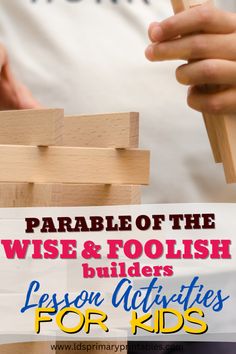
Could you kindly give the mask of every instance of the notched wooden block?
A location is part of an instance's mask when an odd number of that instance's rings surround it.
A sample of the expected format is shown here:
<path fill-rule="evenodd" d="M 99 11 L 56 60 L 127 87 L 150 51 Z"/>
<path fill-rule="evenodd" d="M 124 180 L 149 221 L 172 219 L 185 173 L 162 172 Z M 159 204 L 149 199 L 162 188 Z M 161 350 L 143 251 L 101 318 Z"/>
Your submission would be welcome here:
<path fill-rule="evenodd" d="M 103 147 L 126 148 L 137 148 L 139 143 L 139 114 L 133 112 L 131 113 L 118 113 L 94 115 L 78 116 L 66 116 L 64 122 L 64 128 L 63 145 L 66 146 L 89 147 Z"/>
<path fill-rule="evenodd" d="M 19 145 L 31 145 L 42 146 L 61 145 L 63 141 L 63 133 L 64 111 L 63 109 L 34 109 L 30 110 L 4 111 L 0 112 L 0 144 Z"/>

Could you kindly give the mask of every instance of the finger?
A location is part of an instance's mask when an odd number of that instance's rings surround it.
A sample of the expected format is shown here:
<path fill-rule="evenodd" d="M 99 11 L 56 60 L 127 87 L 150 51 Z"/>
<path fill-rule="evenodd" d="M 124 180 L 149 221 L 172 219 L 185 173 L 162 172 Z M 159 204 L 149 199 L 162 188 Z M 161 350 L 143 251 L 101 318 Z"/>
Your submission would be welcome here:
<path fill-rule="evenodd" d="M 16 83 L 16 89 L 17 101 L 18 109 L 31 109 L 42 108 L 42 106 L 33 96 L 29 89 L 25 86 L 19 83 Z"/>
<path fill-rule="evenodd" d="M 193 87 L 189 90 L 188 99 L 188 105 L 192 108 L 198 111 L 215 115 L 232 114 L 236 113 L 236 88 L 235 86 L 227 89 L 227 90 L 219 92 L 212 94 L 202 93 L 197 87 Z"/>
<path fill-rule="evenodd" d="M 4 68 L 4 77 L 8 87 L 10 88 L 10 92 L 9 95 L 11 99 L 13 107 L 14 105 L 16 109 L 26 109 L 41 108 L 41 106 L 39 102 L 35 99 L 29 89 L 25 86 L 16 80 L 12 73 L 9 62 L 8 61 Z"/>
<path fill-rule="evenodd" d="M 8 60 L 7 59 L 7 54 L 5 48 L 5 47 L 0 44 L 0 72 L 1 72 L 3 67 L 6 65 Z"/>
<path fill-rule="evenodd" d="M 159 36 L 159 31 L 161 31 L 161 29 L 158 22 L 154 22 L 150 24 L 148 31 L 148 35 L 151 42 L 158 42 L 154 39 Z"/>
<path fill-rule="evenodd" d="M 157 43 L 149 45 L 146 51 L 146 57 L 151 61 L 174 60 L 182 59 L 183 60 L 187 60 L 214 59 L 214 58 L 230 60 L 236 60 L 236 33 L 231 34 L 222 35 L 204 34 L 193 35 L 165 42 Z"/>
<path fill-rule="evenodd" d="M 0 78 L 0 110 L 23 109 L 43 108 L 40 104 L 33 96 L 29 90 L 23 85 L 17 82 L 12 75 L 10 70 L 9 65 L 5 65 Z"/>
<path fill-rule="evenodd" d="M 235 85 L 236 81 L 236 62 L 232 61 L 212 59 L 207 59 L 209 60 L 204 60 L 182 65 L 176 71 L 176 78 L 181 84 L 194 86 L 199 85 L 211 84 L 224 85 Z"/>
<path fill-rule="evenodd" d="M 208 4 L 204 4 L 206 5 L 197 6 L 191 9 L 182 12 L 178 14 L 167 19 L 160 23 L 153 23 L 149 29 L 150 37 L 153 42 L 157 42 L 169 40 L 178 36 L 183 36 L 192 33 L 200 32 L 216 34 L 225 34 L 234 32 L 236 29 L 236 13 L 226 12 L 218 9 Z"/>

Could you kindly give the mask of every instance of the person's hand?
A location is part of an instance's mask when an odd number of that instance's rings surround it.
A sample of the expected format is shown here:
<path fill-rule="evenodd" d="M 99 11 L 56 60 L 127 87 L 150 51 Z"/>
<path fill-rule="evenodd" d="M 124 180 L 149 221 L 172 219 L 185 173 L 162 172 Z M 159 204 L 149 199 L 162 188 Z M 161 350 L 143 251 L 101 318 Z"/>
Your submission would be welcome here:
<path fill-rule="evenodd" d="M 149 37 L 152 43 L 146 50 L 146 57 L 151 61 L 176 60 L 174 59 L 186 60 L 188 63 L 181 66 L 177 69 L 176 74 L 177 80 L 182 84 L 190 86 L 188 97 L 188 102 L 189 106 L 198 111 L 216 114 L 227 114 L 236 113 L 236 14 L 222 11 L 208 4 L 190 9 L 169 18 L 160 23 L 152 23 L 149 28 Z M 209 88 L 205 85 L 212 85 L 209 93 Z"/>
<path fill-rule="evenodd" d="M 28 89 L 14 78 L 11 72 L 9 60 L 7 54 L 6 49 L 0 43 L 0 110 L 8 110 L 27 109 L 40 108 L 40 104 L 36 101 Z"/>

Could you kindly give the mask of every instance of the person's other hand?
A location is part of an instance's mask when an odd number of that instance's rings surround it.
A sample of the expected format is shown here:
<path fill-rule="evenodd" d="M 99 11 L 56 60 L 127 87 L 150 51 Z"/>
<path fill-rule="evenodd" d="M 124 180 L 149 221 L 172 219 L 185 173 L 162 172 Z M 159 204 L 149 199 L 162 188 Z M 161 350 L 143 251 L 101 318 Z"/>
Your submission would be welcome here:
<path fill-rule="evenodd" d="M 174 59 L 186 60 L 188 63 L 181 66 L 177 69 L 176 74 L 177 80 L 182 84 L 190 86 L 188 97 L 188 102 L 189 106 L 198 111 L 217 114 L 232 113 L 236 113 L 236 14 L 219 10 L 208 4 L 205 4 L 180 13 L 167 19 L 160 23 L 152 23 L 149 28 L 149 36 L 151 43 L 146 50 L 146 57 L 151 61 L 176 60 Z M 205 85 L 211 85 L 211 91 L 205 90 Z"/>
<path fill-rule="evenodd" d="M 11 72 L 10 65 L 7 53 L 5 48 L 0 43 L 0 110 L 9 110 L 26 109 L 41 108 L 40 104 L 36 101 L 29 90 L 22 84 L 16 80 L 13 76 Z"/>

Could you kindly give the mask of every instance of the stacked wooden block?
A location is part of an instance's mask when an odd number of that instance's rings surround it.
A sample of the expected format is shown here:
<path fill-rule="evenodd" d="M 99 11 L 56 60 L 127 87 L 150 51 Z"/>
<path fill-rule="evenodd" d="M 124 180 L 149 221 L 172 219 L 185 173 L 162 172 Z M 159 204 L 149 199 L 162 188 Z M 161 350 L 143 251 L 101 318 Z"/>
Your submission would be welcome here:
<path fill-rule="evenodd" d="M 148 184 L 149 176 L 149 152 L 138 149 L 139 135 L 139 118 L 137 113 L 123 113 L 87 116 L 70 116 L 64 117 L 64 111 L 60 109 L 48 109 L 44 110 L 35 110 L 0 112 L 0 207 L 85 206 L 140 204 L 140 186 Z M 45 354 L 70 353 L 70 351 L 52 350 L 51 345 L 59 342 L 49 339 L 47 343 L 37 342 L 17 344 L 0 345 L 0 353 L 6 354 L 15 353 Z M 26 294 L 21 294 L 21 286 L 14 291 L 14 280 L 2 287 L 1 296 L 5 299 L 15 298 L 20 300 Z M 13 265 L 5 275 L 10 279 L 17 279 Z M 4 329 L 3 335 L 10 334 L 10 330 L 14 331 L 14 325 L 9 322 L 9 328 Z"/>
<path fill-rule="evenodd" d="M 0 112 L 0 197 L 0 207 L 64 206 L 134 204 L 140 202 L 140 185 L 148 183 L 149 173 L 149 152 L 137 149 L 138 145 L 138 113 L 124 113 L 89 116 L 69 116 L 65 117 L 62 109 L 49 109 L 47 110 L 35 110 Z"/>

